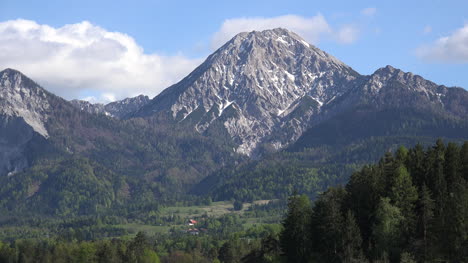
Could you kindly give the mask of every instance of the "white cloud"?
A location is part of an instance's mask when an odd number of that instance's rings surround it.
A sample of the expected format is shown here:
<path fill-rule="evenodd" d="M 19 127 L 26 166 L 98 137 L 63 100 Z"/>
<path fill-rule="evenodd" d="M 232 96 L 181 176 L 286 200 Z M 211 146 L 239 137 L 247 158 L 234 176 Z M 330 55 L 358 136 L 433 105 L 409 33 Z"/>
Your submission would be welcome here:
<path fill-rule="evenodd" d="M 40 25 L 33 21 L 20 19 L 0 22 L 0 70 L 7 68 L 13 68 L 21 71 L 35 80 L 52 92 L 68 99 L 76 98 L 93 97 L 98 101 L 108 101 L 141 94 L 153 96 L 185 76 L 200 63 L 201 59 L 190 59 L 182 55 L 166 56 L 155 54 L 146 54 L 133 38 L 125 34 L 117 32 L 110 32 L 86 21 L 57 28 L 46 25 Z"/>
<path fill-rule="evenodd" d="M 455 31 L 452 35 L 444 37 L 438 39 L 434 42 L 430 44 L 419 47 L 416 51 L 416 54 L 421 58 L 428 61 L 443 62 L 468 63 L 468 23 L 465 26 Z"/>
<path fill-rule="evenodd" d="M 19 19 L 0 22 L 0 69 L 11 68 L 19 70 L 36 81 L 48 90 L 67 99 L 85 99 L 94 102 L 106 102 L 142 94 L 153 96 L 157 95 L 164 89 L 188 75 L 195 67 L 201 63 L 203 59 L 191 59 L 179 54 L 168 56 L 157 54 L 147 54 L 131 36 L 118 32 L 111 32 L 85 21 L 56 28 L 48 25 L 42 25 L 30 20 Z M 305 38 L 308 42 L 316 44 L 321 40 L 326 39 L 344 44 L 354 43 L 359 35 L 359 29 L 351 24 L 334 29 L 329 25 L 324 16 L 319 14 L 311 17 L 305 17 L 294 15 L 287 15 L 275 17 L 239 18 L 225 20 L 221 27 L 212 37 L 212 47 L 216 49 L 238 33 L 255 30 L 262 30 L 280 27 L 286 28 Z"/>
<path fill-rule="evenodd" d="M 361 9 L 361 14 L 365 16 L 371 17 L 374 16 L 377 12 L 377 8 L 371 7 L 367 8 L 366 8 L 362 10 Z"/>
<path fill-rule="evenodd" d="M 357 28 L 347 25 L 336 31 L 330 26 L 323 15 L 319 14 L 311 17 L 304 17 L 296 15 L 288 15 L 266 18 L 268 17 L 253 17 L 228 19 L 224 21 L 219 31 L 215 33 L 212 39 L 212 48 L 214 49 L 218 48 L 237 34 L 241 32 L 247 32 L 255 30 L 259 31 L 281 27 L 293 31 L 311 43 L 316 44 L 323 38 L 328 38 L 336 40 L 341 43 L 346 44 L 354 42 L 357 38 L 359 31 Z"/>

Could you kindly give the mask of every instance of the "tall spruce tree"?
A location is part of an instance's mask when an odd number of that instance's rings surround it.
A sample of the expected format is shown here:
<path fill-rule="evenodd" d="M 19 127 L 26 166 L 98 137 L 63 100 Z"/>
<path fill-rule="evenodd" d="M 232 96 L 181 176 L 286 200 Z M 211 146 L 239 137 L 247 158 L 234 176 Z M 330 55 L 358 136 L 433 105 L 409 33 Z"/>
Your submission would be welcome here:
<path fill-rule="evenodd" d="M 423 243 L 422 254 L 422 258 L 424 261 L 428 260 L 429 245 L 429 241 L 430 232 L 432 227 L 434 215 L 434 201 L 431 197 L 431 193 L 428 187 L 424 183 L 421 188 L 421 192 L 420 192 L 418 218 L 420 235 L 422 238 Z"/>
<path fill-rule="evenodd" d="M 308 262 L 310 257 L 310 241 L 309 236 L 310 232 L 309 228 L 311 215 L 311 204 L 309 198 L 305 195 L 299 195 L 295 194 L 289 198 L 287 215 L 283 222 L 283 230 L 280 236 L 280 242 L 281 248 L 289 263 L 290 262 L 296 262 L 301 263 Z"/>
<path fill-rule="evenodd" d="M 427 164 L 425 158 L 425 154 L 423 146 L 421 144 L 417 144 L 415 147 L 410 149 L 408 155 L 408 162 L 407 166 L 408 170 L 412 177 L 414 185 L 421 187 L 424 184 L 428 183 L 426 178 Z"/>
<path fill-rule="evenodd" d="M 468 142 L 465 142 L 461 148 L 460 159 L 461 165 L 460 170 L 461 168 L 461 174 L 465 181 L 468 182 Z"/>
<path fill-rule="evenodd" d="M 459 146 L 454 143 L 449 142 L 445 151 L 444 162 L 444 175 L 446 180 L 447 186 L 447 190 L 449 194 L 453 191 L 453 185 L 459 182 L 458 176 L 461 176 L 460 172 L 461 168 L 460 159 L 461 155 L 460 154 L 460 150 Z"/>
<path fill-rule="evenodd" d="M 401 249 L 400 247 L 401 231 L 400 225 L 403 219 L 402 213 L 398 207 L 392 205 L 389 198 L 382 198 L 376 212 L 376 221 L 373 228 L 373 233 L 376 243 L 376 252 L 377 258 L 386 258 L 386 255 L 388 255 L 392 261 L 397 259 L 399 257 Z"/>
<path fill-rule="evenodd" d="M 312 214 L 311 229 L 312 233 L 311 237 L 313 242 L 313 248 L 315 253 L 320 255 L 326 262 L 339 262 L 343 250 L 342 243 L 342 233 L 344 222 L 343 204 L 347 195 L 345 190 L 341 186 L 336 188 L 330 188 L 323 194 L 319 198 L 315 203 Z"/>
<path fill-rule="evenodd" d="M 409 241 L 410 237 L 412 237 L 415 231 L 416 221 L 415 206 L 418 199 L 418 195 L 416 187 L 413 186 L 411 177 L 407 170 L 402 163 L 394 172 L 394 180 L 392 186 L 391 195 L 391 199 L 396 207 L 400 210 L 403 217 L 400 225 L 401 229 L 401 233 L 404 244 L 407 245 Z"/>
<path fill-rule="evenodd" d="M 362 240 L 360 231 L 355 219 L 353 212 L 350 210 L 348 210 L 345 217 L 342 234 L 342 245 L 343 251 L 341 259 L 343 263 L 352 263 L 365 262 L 365 258 L 363 254 L 362 247 Z"/>

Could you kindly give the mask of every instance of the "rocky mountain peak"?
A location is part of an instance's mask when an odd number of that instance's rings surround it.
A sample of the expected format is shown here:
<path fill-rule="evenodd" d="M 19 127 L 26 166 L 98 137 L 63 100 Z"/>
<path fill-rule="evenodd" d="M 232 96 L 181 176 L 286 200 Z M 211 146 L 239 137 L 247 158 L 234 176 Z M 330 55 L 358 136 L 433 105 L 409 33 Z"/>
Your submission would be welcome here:
<path fill-rule="evenodd" d="M 34 129 L 34 131 L 46 138 L 49 136 L 44 124 L 47 118 L 46 112 L 49 110 L 50 106 L 47 99 L 49 94 L 37 84 L 33 81 L 18 71 L 11 69 L 7 69 L 0 72 L 0 114 L 12 117 L 19 117 L 21 118 Z"/>
<path fill-rule="evenodd" d="M 296 34 L 285 29 L 278 28 L 269 30 L 246 32 L 238 34 L 208 57 L 204 62 L 185 78 L 162 92 L 133 115 L 143 117 L 161 113 L 168 114 L 174 121 L 190 125 L 201 134 L 218 136 L 227 134 L 236 146 L 235 151 L 242 154 L 253 156 L 265 149 L 281 149 L 296 141 L 305 131 L 333 117 L 362 105 L 375 109 L 392 109 L 400 107 L 427 109 L 443 113 L 445 105 L 449 105 L 446 95 L 448 89 L 437 85 L 417 75 L 388 66 L 378 70 L 370 76 L 362 76 L 341 61 L 312 45 Z M 464 114 L 466 108 L 458 105 L 449 110 L 458 114 Z"/>
<path fill-rule="evenodd" d="M 438 89 L 439 85 L 436 84 L 410 72 L 405 72 L 399 69 L 393 67 L 389 65 L 379 69 L 374 72 L 370 77 L 368 82 L 365 87 L 368 91 L 373 92 L 379 92 L 383 87 L 391 88 L 396 86 L 401 87 L 405 87 L 414 91 L 423 93 L 427 96 L 436 94 Z"/>
<path fill-rule="evenodd" d="M 271 134 L 282 121 L 288 115 L 306 99 L 308 107 L 321 108 L 324 103 L 345 92 L 353 86 L 349 84 L 360 75 L 334 57 L 311 45 L 293 32 L 279 28 L 270 30 L 248 32 L 238 34 L 206 59 L 207 60 L 183 80 L 165 90 L 136 115 L 150 115 L 155 112 L 164 111 L 170 112 L 175 120 L 182 121 L 192 114 L 198 118 L 194 128 L 201 133 L 207 132 L 213 122 L 220 122 L 236 142 L 241 145 L 236 151 L 250 155 L 260 142 Z M 299 133 L 307 126 L 306 121 L 310 116 L 305 117 L 291 132 Z M 226 112 L 236 112 L 231 117 L 222 116 Z M 277 143 L 281 147 L 288 142 Z M 316 112 L 317 108 L 308 113 Z M 309 99 L 315 103 L 308 103 Z"/>

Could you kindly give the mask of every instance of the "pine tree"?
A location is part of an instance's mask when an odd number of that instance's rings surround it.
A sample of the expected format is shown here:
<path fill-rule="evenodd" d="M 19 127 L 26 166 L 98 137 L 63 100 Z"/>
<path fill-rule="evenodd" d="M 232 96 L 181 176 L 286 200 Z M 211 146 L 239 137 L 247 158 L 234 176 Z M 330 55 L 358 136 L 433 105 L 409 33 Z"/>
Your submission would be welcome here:
<path fill-rule="evenodd" d="M 364 262 L 365 260 L 362 250 L 362 240 L 360 231 L 355 219 L 353 212 L 349 209 L 346 214 L 343 228 L 342 237 L 342 247 L 343 249 L 342 262 L 346 263 L 359 262 Z"/>
<path fill-rule="evenodd" d="M 416 222 L 415 207 L 418 196 L 416 187 L 413 186 L 411 178 L 405 166 L 401 165 L 395 170 L 394 177 L 394 181 L 392 185 L 392 194 L 391 199 L 396 207 L 400 210 L 403 217 L 401 224 L 401 233 L 403 236 L 405 243 L 408 243 L 409 239 L 413 235 L 415 228 Z"/>
<path fill-rule="evenodd" d="M 395 154 L 395 160 L 398 165 L 404 165 L 407 163 L 408 157 L 409 152 L 407 148 L 403 146 L 400 146 L 397 150 Z"/>
<path fill-rule="evenodd" d="M 225 263 L 229 263 L 234 262 L 235 258 L 235 253 L 233 243 L 230 239 L 229 241 L 225 242 L 221 248 L 219 250 L 219 255 L 218 257 L 221 262 Z"/>
<path fill-rule="evenodd" d="M 342 253 L 342 232 L 344 223 L 343 206 L 344 200 L 347 195 L 345 190 L 341 187 L 331 188 L 319 197 L 314 206 L 312 214 L 311 228 L 313 245 L 314 251 L 324 257 L 326 261 L 331 262 L 338 261 L 340 256 Z"/>
<path fill-rule="evenodd" d="M 461 176 L 459 173 L 461 169 L 460 164 L 460 148 L 454 143 L 448 143 L 445 153 L 444 160 L 444 175 L 446 180 L 447 186 L 447 190 L 449 193 L 453 190 L 452 188 L 453 184 L 457 181 L 459 181 L 458 177 Z"/>
<path fill-rule="evenodd" d="M 445 177 L 444 173 L 445 151 L 445 146 L 439 138 L 436 143 L 428 153 L 427 163 L 429 167 L 428 180 L 429 183 L 428 186 L 432 192 L 435 203 L 434 218 L 434 227 L 435 235 L 437 235 L 436 239 L 440 240 L 442 243 L 445 237 L 446 223 L 445 209 L 447 202 L 447 186 Z M 442 248 L 448 246 L 444 244 L 440 243 L 439 244 Z"/>
<path fill-rule="evenodd" d="M 403 219 L 401 212 L 398 207 L 392 205 L 389 198 L 382 198 L 376 212 L 376 221 L 373 228 L 373 235 L 376 242 L 377 254 L 385 258 L 385 255 L 389 255 L 390 259 L 394 259 L 398 257 L 400 249 L 399 245 L 400 235 L 401 235 L 400 230 L 401 230 L 400 225 Z"/>
<path fill-rule="evenodd" d="M 410 149 L 408 155 L 408 164 L 407 166 L 408 170 L 412 177 L 414 185 L 420 187 L 424 184 L 428 184 L 426 176 L 427 164 L 425 158 L 425 154 L 424 149 L 421 144 L 417 144 L 414 148 Z"/>
<path fill-rule="evenodd" d="M 289 262 L 307 262 L 310 256 L 310 248 L 309 229 L 311 213 L 311 206 L 309 198 L 305 195 L 298 196 L 297 194 L 289 198 L 287 215 L 283 223 L 283 230 L 281 233 L 280 242 L 282 250 Z"/>
<path fill-rule="evenodd" d="M 468 141 L 464 143 L 461 149 L 460 156 L 461 168 L 460 166 L 461 172 L 461 174 L 466 182 L 468 182 Z"/>
<path fill-rule="evenodd" d="M 361 171 L 355 173 L 351 176 L 350 180 L 346 186 L 346 190 L 348 194 L 346 205 L 346 209 L 351 209 L 354 213 L 361 232 L 364 243 L 367 244 L 372 232 L 371 226 L 374 219 L 374 212 L 379 203 L 381 194 L 382 194 L 384 186 L 380 180 L 379 172 L 375 167 L 369 166 L 364 166 Z"/>
<path fill-rule="evenodd" d="M 431 193 L 428 187 L 424 183 L 421 189 L 421 191 L 419 202 L 419 221 L 421 228 L 422 235 L 423 241 L 423 259 L 426 260 L 428 259 L 428 254 L 429 232 L 431 228 L 434 215 L 434 201 L 431 197 Z"/>
<path fill-rule="evenodd" d="M 396 167 L 396 163 L 394 158 L 391 152 L 386 152 L 384 158 L 380 161 L 379 165 L 383 173 L 383 180 L 385 188 L 385 193 L 389 193 L 391 184 L 392 184 L 394 171 Z"/>
<path fill-rule="evenodd" d="M 446 226 L 443 235 L 444 249 L 451 261 L 458 262 L 462 259 L 463 250 L 467 250 L 466 244 L 468 243 L 468 187 L 464 180 L 460 177 L 457 178 L 459 179 L 454 182 L 450 193 L 447 199 L 447 203 L 445 211 L 445 218 Z"/>

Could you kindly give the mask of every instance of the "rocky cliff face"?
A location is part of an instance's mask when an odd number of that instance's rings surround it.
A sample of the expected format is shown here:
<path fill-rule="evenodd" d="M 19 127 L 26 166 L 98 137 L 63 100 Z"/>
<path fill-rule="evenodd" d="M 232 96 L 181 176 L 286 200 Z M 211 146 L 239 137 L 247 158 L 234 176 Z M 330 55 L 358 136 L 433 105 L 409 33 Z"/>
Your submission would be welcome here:
<path fill-rule="evenodd" d="M 0 175 L 5 174 L 12 174 L 23 169 L 28 166 L 28 161 L 25 155 L 25 150 L 33 138 L 40 137 L 46 140 L 49 136 L 45 123 L 47 122 L 50 105 L 48 99 L 50 94 L 37 85 L 37 84 L 17 71 L 9 69 L 0 72 L 0 171 Z"/>
<path fill-rule="evenodd" d="M 81 110 L 94 114 L 102 114 L 116 118 L 121 119 L 125 117 L 131 113 L 136 111 L 147 104 L 150 100 L 148 96 L 142 95 L 138 95 L 140 96 L 125 99 L 118 101 L 113 102 L 106 104 L 97 103 L 93 104 L 87 101 L 79 100 L 74 100 L 70 101 L 75 107 Z"/>
<path fill-rule="evenodd" d="M 213 54 L 201 65 L 183 80 L 163 92 L 135 115 L 140 116 L 147 116 L 159 111 L 169 111 L 175 120 L 182 122 L 189 117 L 192 121 L 196 114 L 195 129 L 201 133 L 207 132 L 214 123 L 220 123 L 238 145 L 237 152 L 248 155 L 252 154 L 262 141 L 274 134 L 282 135 L 272 144 L 278 149 L 294 140 L 308 127 L 309 119 L 320 112 L 323 105 L 351 89 L 359 75 L 351 68 L 335 58 L 309 44 L 299 36 L 284 29 L 276 29 L 259 32 L 241 33 L 228 42 Z"/>

